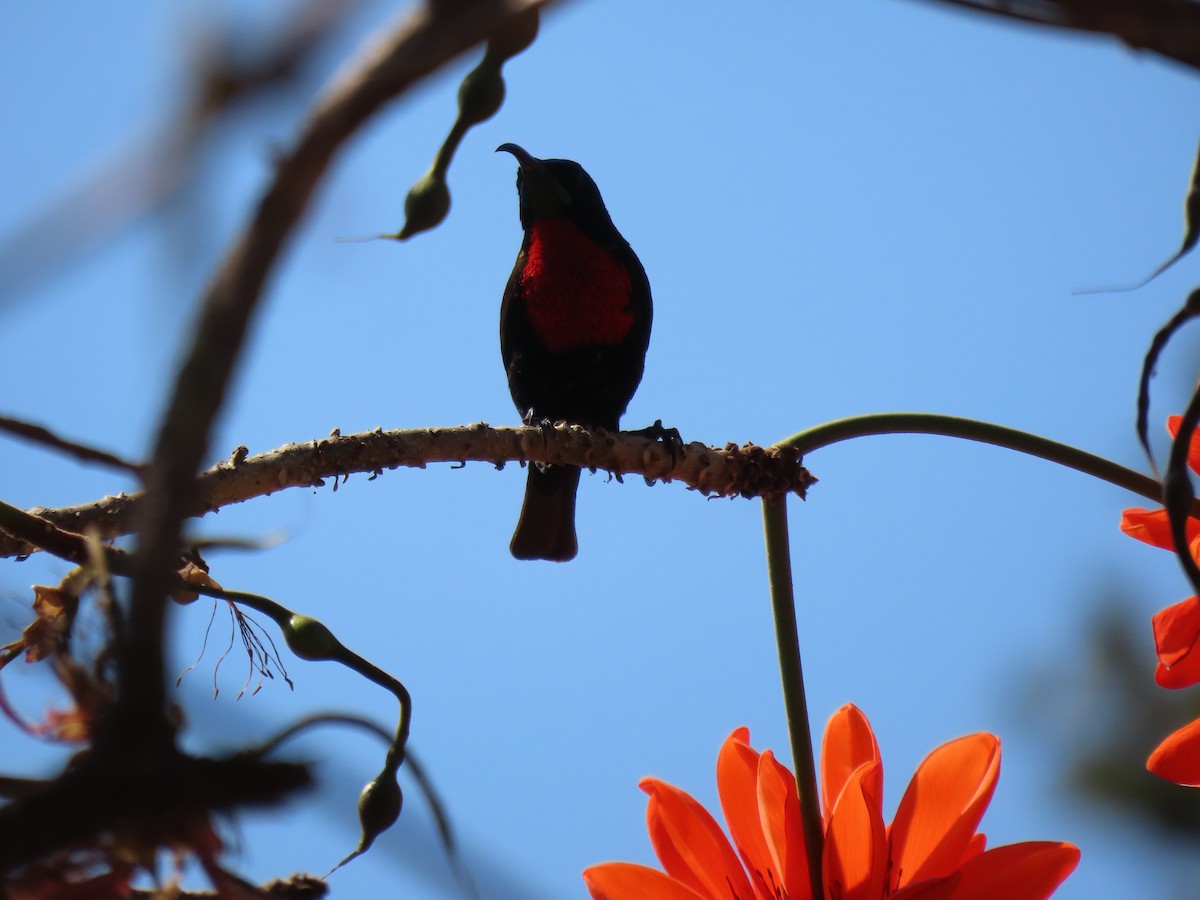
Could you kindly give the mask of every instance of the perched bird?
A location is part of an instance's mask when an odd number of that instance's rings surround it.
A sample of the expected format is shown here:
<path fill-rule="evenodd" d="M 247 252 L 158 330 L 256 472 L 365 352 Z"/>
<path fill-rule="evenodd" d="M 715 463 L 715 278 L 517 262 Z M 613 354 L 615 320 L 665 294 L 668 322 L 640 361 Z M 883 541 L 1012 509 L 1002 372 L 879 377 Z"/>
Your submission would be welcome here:
<path fill-rule="evenodd" d="M 515 144 L 505 143 L 496 150 L 511 153 L 519 163 L 517 182 L 523 241 L 503 296 L 500 319 L 501 353 L 512 398 L 526 423 L 558 420 L 615 431 L 641 379 L 651 329 L 652 305 L 648 279 L 637 256 L 614 226 L 595 183 L 579 164 L 570 160 L 536 158 Z M 578 466 L 530 465 L 521 515 L 509 548 L 517 559 L 571 560 L 576 554 L 575 501 L 580 475 Z"/>

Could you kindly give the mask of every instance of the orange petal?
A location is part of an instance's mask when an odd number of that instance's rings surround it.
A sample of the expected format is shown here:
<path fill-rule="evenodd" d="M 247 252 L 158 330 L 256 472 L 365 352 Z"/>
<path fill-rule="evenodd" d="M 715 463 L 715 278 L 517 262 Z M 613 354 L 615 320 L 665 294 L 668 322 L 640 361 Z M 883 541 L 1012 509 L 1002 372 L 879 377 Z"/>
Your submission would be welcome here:
<path fill-rule="evenodd" d="M 982 833 L 977 833 L 973 835 L 963 856 L 963 863 L 983 853 L 986 849 L 986 835 Z"/>
<path fill-rule="evenodd" d="M 736 896 L 750 898 L 753 893 L 737 856 L 717 823 L 704 807 L 688 794 L 678 788 L 654 778 L 645 778 L 638 785 L 650 795 L 647 811 L 647 823 L 652 845 L 667 873 L 705 898 L 725 898 L 732 891 Z"/>
<path fill-rule="evenodd" d="M 950 875 L 938 878 L 924 880 L 907 886 L 894 893 L 888 895 L 891 900 L 956 900 L 957 896 L 956 890 L 960 881 L 960 874 L 956 872 Z"/>
<path fill-rule="evenodd" d="M 655 869 L 631 863 L 615 862 L 597 865 L 585 869 L 582 875 L 593 900 L 642 900 L 647 897 L 653 897 L 659 900 L 705 900 L 704 895 L 699 894 L 680 882 Z"/>
<path fill-rule="evenodd" d="M 1165 668 L 1172 668 L 1189 656 L 1196 645 L 1200 632 L 1200 601 L 1194 596 L 1157 612 L 1152 619 L 1152 626 L 1158 659 Z"/>
<path fill-rule="evenodd" d="M 1080 859 L 1080 850 L 1072 844 L 1056 842 L 1026 842 L 994 848 L 967 862 L 960 870 L 962 878 L 953 900 L 1042 900 L 1051 896 L 1059 885 L 1074 871 Z"/>
<path fill-rule="evenodd" d="M 862 764 L 849 778 L 829 816 L 823 851 L 823 873 L 826 895 L 844 900 L 877 900 L 883 896 L 888 860 L 887 837 L 878 794 L 881 784 L 882 763 L 876 761 Z"/>
<path fill-rule="evenodd" d="M 763 753 L 759 761 L 757 787 L 759 813 L 771 856 L 776 883 L 784 888 L 783 896 L 799 898 L 809 893 L 809 878 L 803 829 L 796 781 L 792 773 L 775 759 L 770 750 Z M 777 897 L 777 891 L 767 895 Z"/>
<path fill-rule="evenodd" d="M 881 762 L 881 757 L 876 739 L 865 715 L 854 704 L 846 704 L 834 713 L 826 726 L 821 751 L 821 806 L 827 823 L 831 811 L 837 803 L 840 794 L 853 773 L 866 763 Z M 874 796 L 881 799 L 881 791 L 875 791 Z M 882 779 L 882 768 L 878 772 Z"/>
<path fill-rule="evenodd" d="M 894 869 L 890 877 L 893 889 L 919 881 L 949 875 L 957 869 L 971 845 L 974 834 L 994 791 L 999 772 L 1000 746 L 998 739 L 987 733 L 976 733 L 949 742 L 936 749 L 920 764 L 901 801 L 889 833 Z"/>
<path fill-rule="evenodd" d="M 1186 660 L 1170 668 L 1158 663 L 1155 672 L 1155 682 L 1160 687 L 1173 690 L 1192 686 L 1200 681 L 1200 654 L 1193 654 L 1188 656 Z"/>
<path fill-rule="evenodd" d="M 764 833 L 759 811 L 758 792 L 758 771 L 760 754 L 749 745 L 749 730 L 743 727 L 735 730 L 722 745 L 717 762 L 717 784 L 722 811 L 735 845 L 761 896 L 772 897 L 772 890 L 765 877 L 772 864 L 772 856 Z"/>
<path fill-rule="evenodd" d="M 1188 454 L 1188 463 L 1191 468 L 1198 473 L 1200 473 L 1200 431 L 1193 432 Z M 1180 425 L 1182 422 L 1182 416 L 1169 416 L 1167 422 L 1167 430 L 1173 439 L 1177 436 Z"/>
<path fill-rule="evenodd" d="M 1147 770 L 1162 778 L 1186 786 L 1200 786 L 1200 718 L 1178 730 L 1165 739 L 1152 753 L 1147 762 Z"/>
<path fill-rule="evenodd" d="M 1174 542 L 1171 536 L 1168 516 L 1165 509 L 1148 510 L 1140 508 L 1123 509 L 1120 528 L 1125 534 L 1154 546 L 1169 550 L 1174 550 Z M 1186 524 L 1186 534 L 1190 544 L 1200 536 L 1200 521 L 1190 517 Z"/>

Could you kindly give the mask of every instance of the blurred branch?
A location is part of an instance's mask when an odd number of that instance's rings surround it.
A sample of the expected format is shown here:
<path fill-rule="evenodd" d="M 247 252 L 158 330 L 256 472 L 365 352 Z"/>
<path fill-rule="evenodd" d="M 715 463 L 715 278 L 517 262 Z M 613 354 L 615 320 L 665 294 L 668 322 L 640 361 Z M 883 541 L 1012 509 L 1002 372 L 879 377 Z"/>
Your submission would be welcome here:
<path fill-rule="evenodd" d="M 141 466 L 127 461 L 108 452 L 59 437 L 44 427 L 8 417 L 0 416 L 0 430 L 34 443 L 42 444 L 72 456 L 81 461 L 95 463 L 137 475 L 141 473 Z"/>
<path fill-rule="evenodd" d="M 335 80 L 317 104 L 294 146 L 282 156 L 249 221 L 210 282 L 159 428 L 145 478 L 146 489 L 136 517 L 137 553 L 130 561 L 134 580 L 128 604 L 112 643 L 116 665 L 115 705 L 111 715 L 97 722 L 93 747 L 45 787 L 0 808 L 0 872 L 89 841 L 100 834 L 132 826 L 148 846 L 160 846 L 178 821 L 255 803 L 272 803 L 309 781 L 306 767 L 240 759 L 208 760 L 186 756 L 176 747 L 174 726 L 167 714 L 163 664 L 165 611 L 170 589 L 177 583 L 181 526 L 195 502 L 196 475 L 266 281 L 340 146 L 385 104 L 464 51 L 486 39 L 495 28 L 543 0 L 460 0 L 421 6 L 376 41 Z M 43 538 L 58 542 L 83 539 L 42 522 Z"/>
<path fill-rule="evenodd" d="M 0 808 L 0 872 L 6 872 L 52 852 L 90 840 L 101 833 L 118 831 L 154 846 L 178 834 L 186 823 L 206 816 L 212 811 L 232 810 L 249 805 L 270 805 L 312 783 L 308 766 L 299 763 L 269 762 L 237 755 L 221 759 L 190 757 L 174 752 L 153 756 L 106 753 L 83 757 L 55 779 Z"/>
<path fill-rule="evenodd" d="M 314 876 L 302 875 L 295 875 L 285 879 L 278 879 L 271 881 L 259 888 L 246 884 L 248 897 L 275 898 L 282 900 L 316 900 L 328 896 L 329 890 L 325 881 Z M 201 890 L 189 891 L 175 886 L 170 895 L 175 900 L 223 900 L 222 892 Z M 164 895 L 161 889 L 140 889 L 134 888 L 130 896 L 134 900 L 156 900 Z"/>
<path fill-rule="evenodd" d="M 1087 33 L 1113 35 L 1133 50 L 1147 50 L 1200 70 L 1200 4 L 1194 0 L 936 0 L 942 3 L 1031 24 Z"/>
<path fill-rule="evenodd" d="M 115 159 L 93 170 L 84 181 L 58 198 L 0 242 L 0 305 L 7 304 L 86 258 L 136 222 L 161 210 L 193 179 L 210 136 L 246 104 L 274 91 L 297 84 L 302 71 L 361 0 L 304 0 L 284 17 L 278 33 L 247 38 L 234 22 L 205 26 L 194 50 L 188 84 L 189 95 L 175 119 Z"/>
<path fill-rule="evenodd" d="M 385 104 L 464 51 L 487 38 L 493 29 L 540 0 L 461 0 L 450 11 L 445 3 L 417 8 L 358 57 L 333 82 L 316 105 L 293 148 L 280 156 L 275 173 L 242 234 L 236 239 L 206 290 L 191 346 L 185 355 L 160 426 L 145 481 L 146 493 L 137 520 L 138 553 L 126 628 L 117 641 L 118 705 L 111 724 L 114 734 L 137 735 L 148 744 L 173 740 L 165 718 L 163 659 L 165 608 L 183 521 L 194 504 L 194 477 L 207 450 L 211 430 L 268 277 L 341 145 Z"/>
<path fill-rule="evenodd" d="M 199 516 L 223 507 L 288 488 L 323 486 L 326 478 L 343 479 L 354 473 L 378 474 L 399 467 L 423 467 L 431 463 L 487 462 L 499 467 L 514 461 L 573 464 L 623 474 L 639 473 L 649 480 L 678 481 L 709 496 L 756 496 L 795 493 L 801 496 L 815 479 L 800 465 L 797 453 L 754 446 L 712 448 L 693 442 L 673 456 L 662 442 L 633 433 L 609 433 L 568 424 L 552 428 L 492 428 L 482 424 L 455 428 L 377 431 L 344 436 L 336 432 L 327 439 L 290 445 L 250 458 L 241 447 L 226 461 L 211 467 L 196 478 L 186 516 Z M 41 547 L 62 556 L 60 531 L 47 538 L 43 525 L 54 525 L 73 533 L 93 529 L 106 540 L 128 532 L 146 496 L 140 493 L 106 497 L 91 503 L 57 509 L 35 508 L 20 522 L 0 517 L 0 542 L 0 556 L 22 555 Z"/>

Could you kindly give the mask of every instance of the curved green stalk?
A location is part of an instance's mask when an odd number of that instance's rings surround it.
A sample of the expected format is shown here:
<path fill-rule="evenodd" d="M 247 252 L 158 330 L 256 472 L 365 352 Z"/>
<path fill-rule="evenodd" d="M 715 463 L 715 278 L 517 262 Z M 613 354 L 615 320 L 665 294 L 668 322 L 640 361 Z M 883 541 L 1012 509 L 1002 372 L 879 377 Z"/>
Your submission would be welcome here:
<path fill-rule="evenodd" d="M 812 897 L 824 897 L 821 867 L 823 837 L 815 761 L 801 665 L 791 570 L 786 498 L 763 498 L 764 527 L 769 581 L 786 715 L 799 796 Z M 873 435 L 911 433 L 946 436 L 986 443 L 1025 453 L 1093 476 L 1157 502 L 1162 502 L 1162 485 L 1157 480 L 1090 453 L 1027 432 L 982 421 L 931 413 L 883 413 L 844 418 L 807 429 L 777 443 L 797 449 L 803 455 L 841 441 Z M 1200 502 L 1194 505 L 1193 516 L 1200 512 Z"/>
<path fill-rule="evenodd" d="M 382 772 L 365 787 L 359 799 L 359 816 L 362 832 L 358 846 L 325 876 L 368 850 L 378 836 L 393 825 L 400 813 L 403 799 L 397 779 L 398 769 L 404 761 L 411 724 L 412 708 L 411 695 L 400 681 L 344 646 L 323 623 L 310 617 L 298 614 L 267 597 L 205 585 L 187 585 L 195 592 L 247 606 L 270 617 L 282 631 L 289 648 L 300 658 L 313 661 L 335 661 L 391 692 L 397 699 L 400 709 L 398 727 L 387 752 Z"/>
<path fill-rule="evenodd" d="M 1157 502 L 1162 502 L 1162 486 L 1157 480 L 1085 451 L 1020 430 L 977 420 L 931 413 L 900 412 L 862 415 L 828 422 L 797 433 L 778 444 L 799 449 L 802 455 L 841 441 L 872 435 L 903 433 L 941 435 L 986 443 L 1026 453 L 1091 475 Z"/>
<path fill-rule="evenodd" d="M 788 730 L 799 795 L 804 840 L 812 898 L 824 898 L 822 871 L 823 834 L 814 753 L 801 664 L 791 568 L 786 496 L 763 498 L 764 529 L 769 582 Z"/>

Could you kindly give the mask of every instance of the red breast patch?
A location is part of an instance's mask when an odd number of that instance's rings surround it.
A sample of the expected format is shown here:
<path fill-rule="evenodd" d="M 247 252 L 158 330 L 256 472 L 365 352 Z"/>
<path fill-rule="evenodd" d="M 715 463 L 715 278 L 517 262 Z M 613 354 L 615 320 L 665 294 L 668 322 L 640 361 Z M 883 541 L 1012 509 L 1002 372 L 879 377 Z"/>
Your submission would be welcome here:
<path fill-rule="evenodd" d="M 563 352 L 584 346 L 617 344 L 625 337 L 634 322 L 628 308 L 631 284 L 628 270 L 608 253 L 595 244 L 566 218 L 556 218 L 534 222 L 526 262 L 520 278 L 521 290 L 532 326 L 546 349 L 552 352 Z"/>

